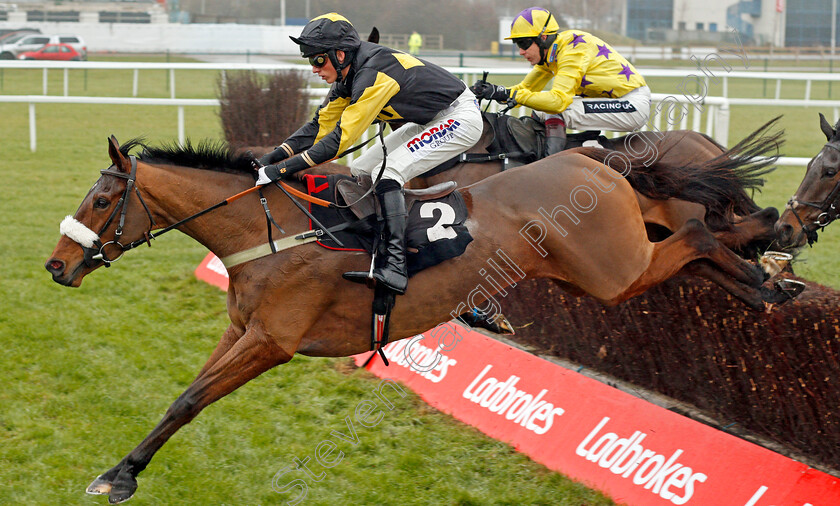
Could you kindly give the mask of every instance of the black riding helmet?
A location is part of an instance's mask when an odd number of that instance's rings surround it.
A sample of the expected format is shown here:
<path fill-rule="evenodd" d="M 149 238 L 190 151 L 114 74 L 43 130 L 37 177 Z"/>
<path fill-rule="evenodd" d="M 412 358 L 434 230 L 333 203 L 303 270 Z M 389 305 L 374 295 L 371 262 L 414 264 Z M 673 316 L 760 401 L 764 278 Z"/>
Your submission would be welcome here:
<path fill-rule="evenodd" d="M 336 54 L 337 49 L 349 53 L 355 53 L 361 45 L 361 40 L 356 30 L 346 18 L 336 13 L 328 13 L 312 19 L 303 29 L 299 37 L 290 37 L 300 48 L 302 56 L 306 58 L 320 54 L 326 53 L 330 59 L 334 68 L 339 71 L 351 63 L 352 58 L 345 57 L 344 63 L 339 63 Z"/>

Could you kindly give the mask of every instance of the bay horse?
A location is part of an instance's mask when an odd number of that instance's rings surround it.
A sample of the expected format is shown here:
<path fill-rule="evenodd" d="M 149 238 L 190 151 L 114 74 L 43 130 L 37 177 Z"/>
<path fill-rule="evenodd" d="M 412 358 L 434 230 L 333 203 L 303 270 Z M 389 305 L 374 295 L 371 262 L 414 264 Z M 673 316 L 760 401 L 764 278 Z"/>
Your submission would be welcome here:
<path fill-rule="evenodd" d="M 399 298 L 391 317 L 390 334 L 395 340 L 413 336 L 450 320 L 459 307 L 475 307 L 527 277 L 551 277 L 576 293 L 586 293 L 606 304 L 618 304 L 667 279 L 685 267 L 695 265 L 697 274 L 707 275 L 756 310 L 775 296 L 762 286 L 764 272 L 720 244 L 700 220 L 690 220 L 666 240 L 650 243 L 634 190 L 619 173 L 579 153 L 564 154 L 564 170 L 558 170 L 550 158 L 495 175 L 460 190 L 470 215 L 465 225 L 474 239 L 461 256 L 422 271 L 412 278 L 405 295 Z M 227 308 L 231 323 L 192 384 L 175 400 L 148 436 L 118 463 L 89 484 L 88 494 L 108 494 L 113 505 L 129 499 L 137 490 L 137 476 L 172 435 L 210 405 L 271 368 L 289 361 L 296 352 L 309 356 L 338 357 L 369 351 L 371 289 L 341 280 L 342 272 L 369 268 L 370 257 L 362 252 L 339 253 L 308 243 L 230 267 Z M 257 195 L 252 192 L 254 177 L 249 157 L 235 157 L 218 146 L 147 148 L 136 157 L 129 154 L 139 141 L 119 145 L 113 135 L 107 143 L 111 164 L 92 187 L 73 216 L 65 218 L 61 228 L 63 234 L 45 266 L 56 283 L 77 288 L 85 277 L 112 257 L 103 246 L 141 245 L 153 230 L 170 227 L 203 210 L 216 209 L 176 226 L 221 258 L 266 243 L 265 215 Z M 262 188 L 274 218 L 292 235 L 308 230 L 309 221 L 277 187 Z M 229 205 L 214 206 L 238 191 L 247 193 Z M 487 276 L 487 264 L 499 275 Z M 292 180 L 289 187 L 304 188 Z"/>
<path fill-rule="evenodd" d="M 828 141 L 808 163 L 805 175 L 796 192 L 790 199 L 775 226 L 778 244 L 784 249 L 799 248 L 807 244 L 811 245 L 818 240 L 818 231 L 838 218 L 840 205 L 840 120 L 833 128 L 822 113 L 820 113 L 820 127 Z"/>

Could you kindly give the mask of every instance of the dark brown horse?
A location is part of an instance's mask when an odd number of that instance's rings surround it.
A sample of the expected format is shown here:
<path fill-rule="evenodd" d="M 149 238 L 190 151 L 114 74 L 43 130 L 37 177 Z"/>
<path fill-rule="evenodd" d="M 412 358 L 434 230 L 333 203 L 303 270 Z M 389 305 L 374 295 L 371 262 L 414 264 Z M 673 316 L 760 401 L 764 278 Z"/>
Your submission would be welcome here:
<path fill-rule="evenodd" d="M 390 336 L 396 340 L 415 335 L 450 319 L 460 308 L 477 307 L 525 277 L 551 277 L 577 293 L 586 293 L 606 304 L 617 304 L 671 277 L 685 267 L 696 266 L 695 272 L 709 276 L 752 307 L 762 308 L 764 298 L 776 299 L 762 287 L 763 272 L 721 245 L 699 220 L 690 220 L 665 241 L 650 243 L 634 190 L 620 174 L 578 153 L 564 154 L 564 170 L 557 170 L 552 160 L 545 160 L 491 177 L 460 190 L 470 214 L 466 225 L 474 240 L 462 255 L 414 275 L 404 296 L 399 298 L 391 318 Z M 171 406 L 151 433 L 115 466 L 98 477 L 87 489 L 91 494 L 108 494 L 110 503 L 124 502 L 136 492 L 138 475 L 173 434 L 211 404 L 266 371 L 291 359 L 295 353 L 313 356 L 344 356 L 368 351 L 372 292 L 362 285 L 342 281 L 340 273 L 368 268 L 370 257 L 363 253 L 339 253 L 308 243 L 230 267 L 227 307 L 231 323 L 195 380 Z M 233 158 L 225 151 L 202 148 L 147 148 L 135 159 L 128 154 L 135 142 L 120 147 L 112 136 L 108 148 L 112 164 L 86 195 L 75 215 L 62 222 L 63 235 L 45 266 L 57 283 L 74 287 L 116 253 L 107 250 L 121 244 L 141 244 L 152 230 L 167 227 L 253 187 L 254 176 L 248 158 Z M 253 192 L 177 227 L 221 258 L 266 243 L 265 217 L 257 195 Z M 264 188 L 273 215 L 292 236 L 308 228 L 308 219 L 275 187 Z M 496 271 L 488 277 L 488 264 Z"/>
<path fill-rule="evenodd" d="M 659 239 L 679 229 L 690 219 L 698 219 L 705 222 L 720 241 L 730 249 L 742 251 L 747 258 L 753 258 L 764 250 L 775 238 L 773 227 L 779 216 L 775 208 L 760 209 L 746 192 L 757 189 L 762 183 L 754 173 L 760 171 L 756 166 L 752 175 L 744 170 L 746 160 L 760 158 L 773 159 L 782 143 L 782 132 L 770 133 L 770 129 L 776 125 L 777 118 L 760 127 L 729 150 L 703 134 L 688 130 L 657 132 L 638 132 L 612 139 L 613 149 L 628 158 L 615 157 L 607 151 L 590 148 L 574 148 L 570 152 L 580 152 L 607 164 L 621 172 L 625 172 L 624 160 L 630 158 L 646 167 L 644 174 L 658 173 L 660 177 L 667 178 L 672 167 L 695 165 L 715 160 L 720 170 L 716 173 L 697 173 L 693 184 L 703 186 L 716 183 L 710 180 L 723 177 L 729 180 L 727 193 L 721 193 L 711 206 L 702 205 L 688 192 L 682 191 L 672 194 L 663 193 L 656 188 L 644 188 L 637 184 L 631 171 L 627 176 L 637 193 L 640 208 L 653 239 Z M 462 163 L 449 170 L 432 176 L 415 178 L 411 184 L 415 187 L 431 186 L 447 180 L 455 180 L 461 185 L 468 185 L 502 171 L 502 161 L 480 163 Z M 492 140 L 492 130 L 485 119 L 485 130 L 481 140 L 468 152 L 485 153 Z M 676 186 L 664 184 L 662 190 L 674 190 Z M 720 163 L 726 158 L 730 158 L 731 164 Z"/>
<path fill-rule="evenodd" d="M 776 125 L 777 118 L 762 126 L 728 150 L 707 136 L 693 131 L 638 132 L 611 140 L 616 151 L 625 157 L 611 157 L 610 151 L 593 148 L 574 148 L 555 155 L 561 157 L 571 153 L 583 153 L 624 173 L 633 186 L 651 240 L 660 240 L 679 229 L 690 219 L 702 220 L 724 245 L 751 259 L 764 252 L 776 236 L 773 227 L 779 215 L 775 208 L 760 209 L 746 192 L 759 188 L 762 182 L 759 177 L 763 167 L 771 164 L 782 143 L 782 132 L 769 132 Z M 419 176 L 409 182 L 408 187 L 424 188 L 447 181 L 456 181 L 459 186 L 466 186 L 501 172 L 504 166 L 501 161 L 477 163 L 460 163 L 445 171 L 429 176 Z M 716 171 L 695 171 L 690 185 L 680 185 L 664 181 L 659 185 L 644 186 L 644 181 L 654 181 L 653 174 L 661 180 L 683 177 L 669 174 L 675 168 L 707 163 L 715 165 Z M 495 134 L 486 118 L 483 136 L 468 153 L 486 154 Z M 328 164 L 311 171 L 319 174 L 350 173 L 345 165 Z M 699 188 L 705 203 L 700 203 L 687 187 Z M 709 201 L 709 187 L 726 188 Z M 624 162 L 629 159 L 634 160 L 635 167 L 628 172 Z M 555 160 L 556 170 L 563 170 L 563 157 Z M 642 172 L 642 179 L 636 182 L 634 170 Z M 751 165 L 751 160 L 765 160 Z"/>
<path fill-rule="evenodd" d="M 808 165 L 805 175 L 796 192 L 787 204 L 775 227 L 781 248 L 796 248 L 816 242 L 818 238 L 818 231 L 838 218 L 840 205 L 840 121 L 833 127 L 820 112 L 820 127 L 828 141 Z"/>

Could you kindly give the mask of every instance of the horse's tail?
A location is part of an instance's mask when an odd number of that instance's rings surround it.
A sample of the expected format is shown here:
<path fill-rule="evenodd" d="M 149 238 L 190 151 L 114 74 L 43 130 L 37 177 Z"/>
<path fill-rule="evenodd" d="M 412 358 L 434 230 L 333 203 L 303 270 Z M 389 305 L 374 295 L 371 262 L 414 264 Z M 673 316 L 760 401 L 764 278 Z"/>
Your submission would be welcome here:
<path fill-rule="evenodd" d="M 730 213 L 749 214 L 760 209 L 746 192 L 760 189 L 764 182 L 762 176 L 774 170 L 773 166 L 779 156 L 779 149 L 783 142 L 784 129 L 771 132 L 781 115 L 764 124 L 733 147 L 714 158 L 704 162 L 691 162 L 684 165 L 669 164 L 658 160 L 652 163 L 639 157 L 593 148 L 582 148 L 580 153 L 606 164 L 623 174 L 634 189 L 649 198 L 660 199 L 674 198 L 703 204 L 707 210 L 707 220 L 718 222 L 722 226 L 730 221 L 724 218 Z"/>

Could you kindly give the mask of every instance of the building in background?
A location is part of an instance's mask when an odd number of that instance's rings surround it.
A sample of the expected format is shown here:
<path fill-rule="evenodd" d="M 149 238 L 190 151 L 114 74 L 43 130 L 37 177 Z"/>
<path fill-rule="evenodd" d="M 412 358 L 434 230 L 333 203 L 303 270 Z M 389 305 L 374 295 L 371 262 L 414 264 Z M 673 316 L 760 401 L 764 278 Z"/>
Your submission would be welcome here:
<path fill-rule="evenodd" d="M 745 44 L 782 47 L 815 46 L 830 47 L 833 33 L 836 45 L 840 44 L 840 35 L 837 0 L 705 0 L 701 2 L 694 0 L 624 0 L 622 34 L 646 43 L 686 43 L 713 44 L 728 41 L 732 30 L 736 30 Z M 832 17 L 836 21 L 832 29 Z"/>

